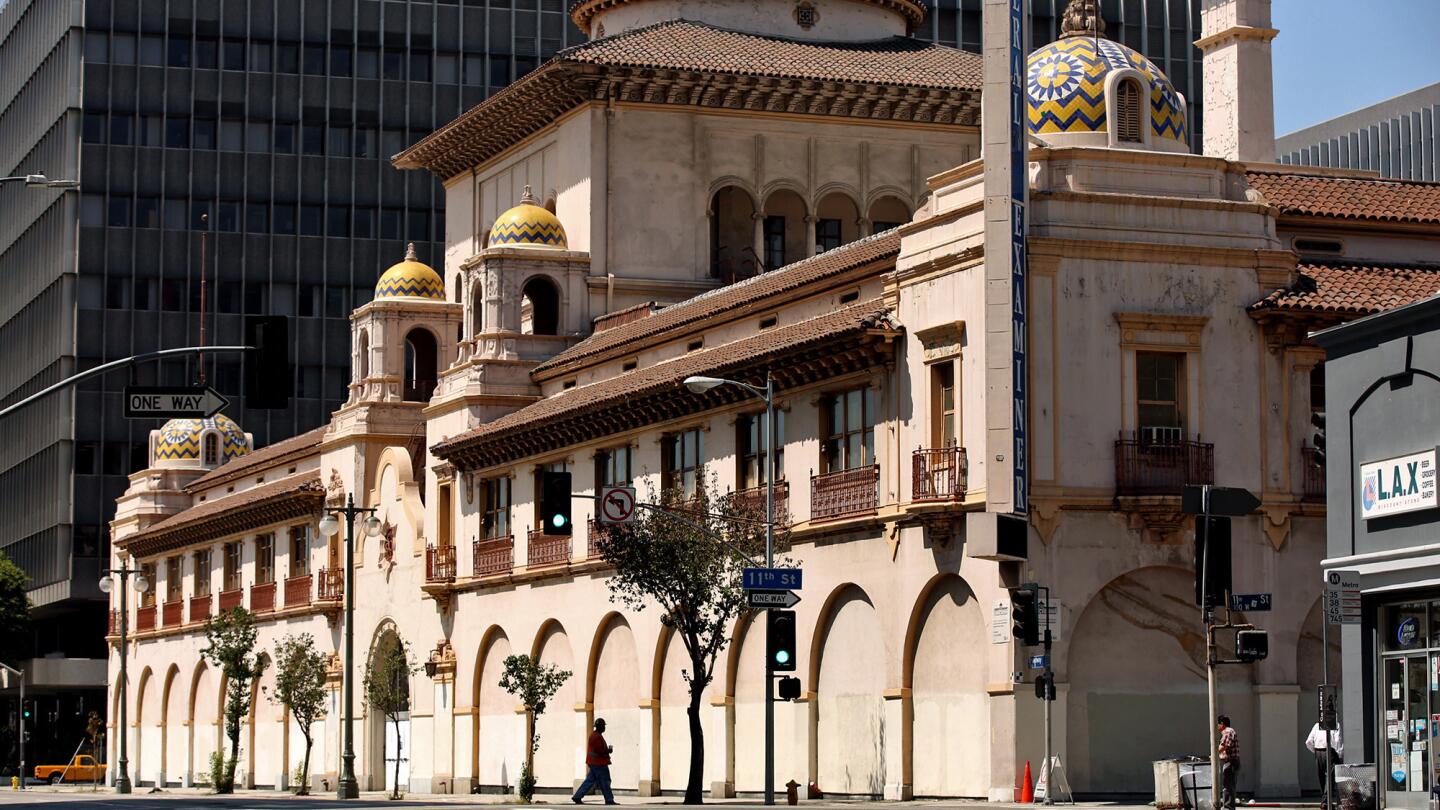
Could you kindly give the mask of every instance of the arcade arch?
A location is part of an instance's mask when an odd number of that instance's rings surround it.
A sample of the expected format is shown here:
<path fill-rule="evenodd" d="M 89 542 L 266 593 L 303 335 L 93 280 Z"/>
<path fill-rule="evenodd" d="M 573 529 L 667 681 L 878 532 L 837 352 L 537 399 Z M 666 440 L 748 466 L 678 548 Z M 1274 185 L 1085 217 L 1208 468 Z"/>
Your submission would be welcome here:
<path fill-rule="evenodd" d="M 504 660 L 513 653 L 510 641 L 502 629 L 497 625 L 488 629 L 477 652 L 477 666 L 472 694 L 475 717 L 472 736 L 472 770 L 479 785 L 508 788 L 517 782 L 524 759 L 525 719 L 515 711 L 516 699 L 500 688 L 499 684 L 504 668 Z"/>
<path fill-rule="evenodd" d="M 404 378 L 403 400 L 407 401 L 420 402 L 428 402 L 436 387 L 438 355 L 437 342 L 433 333 L 422 327 L 414 327 L 405 335 Z"/>
<path fill-rule="evenodd" d="M 912 214 L 908 205 L 899 198 L 891 195 L 885 195 L 873 201 L 870 206 L 866 218 L 869 222 L 870 228 L 870 233 L 877 233 L 894 228 L 910 222 Z"/>
<path fill-rule="evenodd" d="M 570 641 L 564 627 L 557 621 L 551 620 L 541 627 L 532 649 L 532 656 L 541 665 L 553 664 L 573 674 L 561 687 L 536 725 L 539 741 L 533 770 L 539 787 L 570 789 L 578 770 L 576 755 L 579 748 L 576 742 L 577 730 L 574 708 L 582 694 Z"/>
<path fill-rule="evenodd" d="M 886 780 L 884 749 L 884 667 L 875 664 L 886 659 L 880 622 L 870 597 L 857 585 L 841 585 L 831 595 L 822 611 L 811 649 L 810 682 L 815 684 L 812 773 L 822 790 L 829 794 L 882 797 Z"/>
<path fill-rule="evenodd" d="M 179 784 L 188 770 L 187 753 L 186 705 L 187 691 L 181 683 L 179 666 L 172 663 L 166 674 L 162 694 L 162 712 L 160 724 L 162 738 L 160 770 L 167 784 Z"/>
<path fill-rule="evenodd" d="M 800 194 L 790 188 L 780 188 L 770 193 L 765 199 L 763 210 L 761 262 L 765 271 L 771 271 L 810 256 L 815 245 L 806 243 L 810 240 L 810 213 L 805 201 Z"/>
<path fill-rule="evenodd" d="M 521 301 L 520 330 L 523 335 L 558 335 L 560 327 L 560 292 L 554 282 L 542 276 L 535 276 L 526 281 L 522 288 Z"/>
<path fill-rule="evenodd" d="M 759 270 L 756 254 L 756 204 L 751 194 L 740 186 L 731 185 L 720 188 L 712 195 L 709 208 L 710 242 L 710 275 L 727 283 L 753 275 Z"/>
<path fill-rule="evenodd" d="M 625 618 L 616 611 L 605 616 L 597 629 L 588 667 L 586 703 L 592 706 L 592 718 L 604 718 L 607 725 L 605 737 L 614 750 L 611 768 L 612 785 L 618 789 L 637 789 L 642 776 L 641 759 L 648 765 L 650 752 L 640 752 L 641 722 L 649 720 L 648 711 L 643 719 L 640 708 L 641 684 L 637 652 L 633 632 Z M 649 779 L 649 768 L 645 767 L 643 778 Z"/>
<path fill-rule="evenodd" d="M 910 755 L 906 780 L 916 796 L 956 796 L 985 797 L 989 789 L 989 736 L 972 733 L 989 726 L 989 703 L 986 687 L 986 661 L 983 655 L 966 655 L 965 651 L 985 650 L 988 640 L 983 612 L 972 589 L 960 576 L 942 573 L 931 580 L 915 604 L 907 632 L 902 686 L 911 690 L 910 722 L 904 747 Z"/>
<path fill-rule="evenodd" d="M 821 197 L 816 207 L 815 240 L 814 251 L 818 253 L 834 249 L 854 241 L 860 238 L 860 215 L 857 203 L 848 195 L 839 191 L 832 191 Z"/>

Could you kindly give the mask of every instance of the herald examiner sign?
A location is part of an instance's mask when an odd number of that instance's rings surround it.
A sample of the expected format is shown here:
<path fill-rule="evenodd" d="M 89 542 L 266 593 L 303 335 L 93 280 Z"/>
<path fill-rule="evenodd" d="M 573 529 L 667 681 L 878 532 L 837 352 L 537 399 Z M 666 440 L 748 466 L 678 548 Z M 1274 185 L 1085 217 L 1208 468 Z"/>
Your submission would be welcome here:
<path fill-rule="evenodd" d="M 1363 518 L 1368 519 L 1440 507 L 1440 493 L 1437 489 L 1437 451 L 1432 450 L 1360 465 L 1360 498 Z"/>

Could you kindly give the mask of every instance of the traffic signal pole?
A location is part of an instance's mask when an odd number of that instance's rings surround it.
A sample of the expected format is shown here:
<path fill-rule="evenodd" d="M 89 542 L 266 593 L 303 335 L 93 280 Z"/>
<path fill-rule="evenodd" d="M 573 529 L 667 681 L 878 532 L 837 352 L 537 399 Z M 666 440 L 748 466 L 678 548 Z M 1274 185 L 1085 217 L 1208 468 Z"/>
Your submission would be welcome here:
<path fill-rule="evenodd" d="M 774 490 L 775 422 L 773 378 L 767 373 L 764 394 L 766 406 L 766 492 L 765 557 L 766 569 L 774 567 Z M 771 657 L 767 653 L 765 679 L 765 783 L 764 804 L 770 806 L 775 804 L 774 775 L 774 672 Z"/>
<path fill-rule="evenodd" d="M 25 670 L 14 668 L 0 662 L 0 668 L 9 673 L 13 673 L 18 679 L 19 699 L 19 767 L 18 771 L 19 777 L 19 790 L 25 790 L 26 769 L 25 750 L 26 722 L 25 699 Z"/>
<path fill-rule="evenodd" d="M 1209 576 L 1208 566 L 1211 549 L 1209 515 L 1210 485 L 1201 485 L 1201 512 L 1197 529 L 1205 533 L 1201 563 L 1201 584 L 1202 620 L 1206 635 L 1207 688 L 1208 702 L 1209 755 L 1211 774 L 1212 810 L 1220 810 L 1221 776 L 1219 769 L 1217 730 L 1218 705 L 1216 675 L 1216 660 L 1212 609 L 1209 603 Z"/>

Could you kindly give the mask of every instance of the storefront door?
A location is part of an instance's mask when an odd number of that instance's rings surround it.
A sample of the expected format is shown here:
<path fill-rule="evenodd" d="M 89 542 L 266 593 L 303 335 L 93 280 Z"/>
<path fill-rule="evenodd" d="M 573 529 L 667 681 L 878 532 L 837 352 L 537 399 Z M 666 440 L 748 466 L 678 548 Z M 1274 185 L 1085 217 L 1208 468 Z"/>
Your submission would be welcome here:
<path fill-rule="evenodd" d="M 1406 808 L 1427 808 L 1430 789 L 1436 784 L 1436 768 L 1440 763 L 1432 753 L 1440 735 L 1440 674 L 1440 601 L 1396 603 L 1385 608 L 1382 642 L 1382 676 L 1380 701 L 1383 711 L 1381 761 L 1387 805 Z M 1358 741 L 1350 750 L 1359 751 Z"/>

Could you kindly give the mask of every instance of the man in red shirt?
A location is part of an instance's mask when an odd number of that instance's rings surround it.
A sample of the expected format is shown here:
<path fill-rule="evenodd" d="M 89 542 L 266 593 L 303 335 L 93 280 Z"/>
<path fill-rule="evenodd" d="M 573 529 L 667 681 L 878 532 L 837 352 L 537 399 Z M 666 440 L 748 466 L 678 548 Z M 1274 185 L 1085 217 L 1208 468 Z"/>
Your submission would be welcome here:
<path fill-rule="evenodd" d="M 616 805 L 611 789 L 609 766 L 613 746 L 608 745 L 603 736 L 606 725 L 604 719 L 597 718 L 594 723 L 594 731 L 589 737 L 586 748 L 586 764 L 588 768 L 587 776 L 571 799 L 576 804 L 583 804 L 583 798 L 592 788 L 599 787 L 607 805 Z"/>

